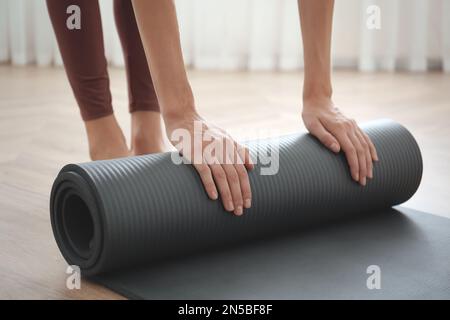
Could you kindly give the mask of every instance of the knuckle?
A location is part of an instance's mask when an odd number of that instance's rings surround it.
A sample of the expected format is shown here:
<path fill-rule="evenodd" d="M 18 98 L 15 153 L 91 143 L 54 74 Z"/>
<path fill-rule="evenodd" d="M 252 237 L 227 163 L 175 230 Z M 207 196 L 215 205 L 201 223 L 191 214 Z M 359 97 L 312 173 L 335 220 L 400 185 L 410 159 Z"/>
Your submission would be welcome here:
<path fill-rule="evenodd" d="M 346 125 L 344 121 L 343 121 L 336 123 L 336 125 L 337 129 L 342 131 L 345 130 L 346 130 Z"/>
<path fill-rule="evenodd" d="M 222 200 L 225 204 L 225 202 L 229 202 L 233 200 L 229 191 L 225 191 L 227 192 L 223 192 L 221 195 Z"/>
<path fill-rule="evenodd" d="M 214 174 L 215 177 L 219 180 L 225 180 L 226 178 L 225 172 L 222 170 L 217 170 Z"/>
<path fill-rule="evenodd" d="M 243 197 L 246 199 L 251 199 L 252 197 L 252 196 L 251 192 L 247 191 L 245 192 L 243 192 Z"/>
<path fill-rule="evenodd" d="M 233 193 L 233 201 L 236 203 L 242 203 L 243 201 L 243 197 L 241 192 L 235 192 L 237 193 Z"/>
<path fill-rule="evenodd" d="M 353 122 L 352 124 L 351 120 L 346 120 L 344 123 L 344 128 L 347 130 L 349 130 L 353 128 Z"/>
<path fill-rule="evenodd" d="M 347 153 L 351 155 L 356 155 L 356 150 L 354 146 L 352 145 L 347 145 L 344 150 Z"/>
<path fill-rule="evenodd" d="M 367 168 L 365 163 L 363 163 L 360 167 L 361 172 L 364 176 L 366 173 Z"/>
<path fill-rule="evenodd" d="M 242 193 L 245 197 L 250 196 L 251 196 L 251 190 L 249 184 L 243 184 L 241 188 L 242 192 Z"/>
<path fill-rule="evenodd" d="M 326 134 L 326 137 L 325 135 L 323 140 L 326 145 L 330 145 L 335 142 L 335 140 L 332 135 L 328 134 Z"/>
<path fill-rule="evenodd" d="M 233 201 L 235 205 L 243 205 L 243 200 L 242 195 L 243 194 L 239 193 L 235 195 L 234 195 L 233 199 L 234 197 Z"/>
<path fill-rule="evenodd" d="M 248 176 L 247 172 L 242 165 L 238 166 L 237 165 L 236 171 L 240 179 L 246 179 Z"/>
<path fill-rule="evenodd" d="M 204 165 L 201 165 L 197 167 L 197 171 L 198 171 L 200 175 L 204 175 L 208 174 L 210 170 L 209 169 L 208 167 Z"/>
<path fill-rule="evenodd" d="M 241 183 L 241 190 L 244 195 L 244 193 L 246 194 L 251 193 L 251 191 L 249 181 L 246 180 Z"/>
<path fill-rule="evenodd" d="M 213 191 L 215 190 L 215 184 L 212 182 L 206 182 L 204 185 L 206 190 Z"/>
<path fill-rule="evenodd" d="M 347 161 L 350 167 L 355 170 L 357 169 L 359 165 L 358 161 L 356 157 L 347 157 Z"/>
<path fill-rule="evenodd" d="M 235 172 L 230 172 L 228 175 L 228 179 L 231 184 L 235 184 L 239 183 L 239 178 L 237 173 Z"/>
<path fill-rule="evenodd" d="M 365 149 L 367 149 L 369 145 L 365 139 L 363 138 L 362 137 L 360 144 L 361 142 L 362 147 Z"/>

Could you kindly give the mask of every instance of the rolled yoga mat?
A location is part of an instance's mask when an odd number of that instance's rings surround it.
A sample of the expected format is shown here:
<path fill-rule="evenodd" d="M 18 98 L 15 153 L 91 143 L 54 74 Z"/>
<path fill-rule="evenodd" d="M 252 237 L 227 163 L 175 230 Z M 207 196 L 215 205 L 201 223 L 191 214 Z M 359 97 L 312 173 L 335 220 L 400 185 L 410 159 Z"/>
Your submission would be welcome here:
<path fill-rule="evenodd" d="M 247 143 L 253 156 L 279 143 L 279 169 L 275 175 L 260 175 L 264 164 L 258 164 L 249 174 L 253 194 L 252 205 L 241 217 L 234 216 L 223 209 L 220 201 L 209 200 L 193 166 L 173 164 L 169 153 L 68 165 L 63 168 L 54 182 L 50 201 L 51 221 L 55 238 L 61 253 L 70 265 L 79 265 L 82 275 L 130 298 L 159 299 L 211 299 L 386 298 L 450 298 L 450 220 L 404 208 L 390 208 L 409 199 L 418 188 L 422 174 L 422 161 L 419 148 L 414 138 L 404 127 L 390 120 L 381 120 L 362 126 L 375 145 L 380 159 L 374 166 L 374 178 L 363 188 L 351 179 L 344 155 L 331 153 L 309 134 L 299 134 Z"/>

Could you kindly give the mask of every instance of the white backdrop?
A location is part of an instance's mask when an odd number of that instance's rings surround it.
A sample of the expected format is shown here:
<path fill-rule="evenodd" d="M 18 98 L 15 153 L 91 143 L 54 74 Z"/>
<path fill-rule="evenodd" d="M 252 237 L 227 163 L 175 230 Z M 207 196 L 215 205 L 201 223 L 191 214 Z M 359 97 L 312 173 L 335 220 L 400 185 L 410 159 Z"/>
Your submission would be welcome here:
<path fill-rule="evenodd" d="M 186 65 L 201 69 L 294 70 L 302 67 L 301 40 L 296 0 L 176 0 L 183 49 Z M 450 0 L 336 0 L 333 33 L 333 63 L 335 67 L 354 67 L 364 71 L 379 70 L 399 70 L 422 71 L 441 68 L 450 73 Z M 19 65 L 34 63 L 41 65 L 60 65 L 61 61 L 47 14 L 44 0 L 0 0 L 0 62 L 9 62 Z M 114 24 L 111 0 L 100 0 L 107 58 L 112 65 L 123 65 L 122 55 Z M 366 27 L 367 7 L 376 3 L 381 9 L 381 30 L 370 30 Z"/>

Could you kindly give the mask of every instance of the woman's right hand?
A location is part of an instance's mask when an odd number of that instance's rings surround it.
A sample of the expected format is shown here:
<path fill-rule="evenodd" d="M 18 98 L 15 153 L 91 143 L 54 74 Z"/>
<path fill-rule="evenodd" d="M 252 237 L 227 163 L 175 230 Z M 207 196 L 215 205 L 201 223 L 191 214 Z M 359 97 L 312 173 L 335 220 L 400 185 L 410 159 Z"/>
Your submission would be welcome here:
<path fill-rule="evenodd" d="M 211 199 L 218 199 L 219 193 L 226 210 L 231 211 L 240 216 L 245 208 L 251 207 L 251 192 L 247 170 L 251 170 L 253 166 L 247 149 L 237 144 L 227 133 L 202 119 L 195 111 L 192 91 L 189 85 L 183 60 L 174 1 L 153 1 L 133 0 L 133 7 L 141 38 L 145 51 L 152 79 L 166 127 L 169 138 L 173 144 L 172 134 L 178 129 L 185 129 L 193 139 L 194 135 L 206 133 L 209 137 L 210 141 L 201 140 L 193 151 L 181 150 L 179 145 L 175 145 L 179 152 L 194 165 L 199 174 L 208 194 Z M 221 154 L 203 157 L 197 162 L 193 153 L 198 148 L 202 154 L 212 143 L 230 146 Z M 200 123 L 200 133 L 195 133 L 195 123 Z"/>
<path fill-rule="evenodd" d="M 238 216 L 242 215 L 245 208 L 250 208 L 252 196 L 247 170 L 252 170 L 254 166 L 250 157 L 249 150 L 239 144 L 228 134 L 220 128 L 209 123 L 194 111 L 190 111 L 178 116 L 164 118 L 167 134 L 170 140 L 181 154 L 194 166 L 200 176 L 202 182 L 209 197 L 215 201 L 219 195 L 226 211 L 233 212 Z M 190 140 L 188 144 L 178 140 L 186 134 L 189 134 Z"/>

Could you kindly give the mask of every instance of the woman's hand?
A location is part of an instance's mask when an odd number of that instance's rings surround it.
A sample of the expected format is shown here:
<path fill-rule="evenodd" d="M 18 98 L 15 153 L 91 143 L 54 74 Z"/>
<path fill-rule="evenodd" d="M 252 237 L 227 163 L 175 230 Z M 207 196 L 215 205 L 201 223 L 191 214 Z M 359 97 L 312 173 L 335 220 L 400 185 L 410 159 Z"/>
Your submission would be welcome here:
<path fill-rule="evenodd" d="M 331 150 L 336 153 L 342 150 L 345 154 L 349 165 L 352 178 L 363 186 L 366 185 L 366 178 L 373 178 L 373 161 L 379 161 L 375 147 L 366 133 L 359 128 L 355 121 L 344 116 L 334 105 L 330 98 L 312 98 L 304 100 L 302 116 L 305 125 L 309 132 L 321 141 L 327 147 Z"/>
<path fill-rule="evenodd" d="M 323 144 L 334 152 L 338 152 L 341 150 L 345 153 L 353 179 L 362 185 L 366 185 L 366 178 L 373 178 L 373 160 L 379 160 L 374 146 L 367 135 L 358 127 L 355 121 L 347 118 L 335 107 L 331 99 L 332 90 L 331 81 L 331 61 L 330 63 L 332 21 L 334 6 L 334 0 L 318 1 L 298 0 L 303 43 L 305 71 L 304 75 L 303 104 L 303 110 L 302 115 L 305 125 L 312 135 L 316 136 Z"/>
<path fill-rule="evenodd" d="M 233 211 L 237 215 L 242 215 L 244 207 L 248 209 L 251 205 L 251 193 L 247 170 L 253 168 L 248 150 L 239 145 L 227 134 L 222 130 L 208 123 L 195 112 L 193 95 L 187 77 L 182 54 L 178 26 L 174 1 L 155 1 L 133 0 L 133 6 L 142 42 L 145 49 L 148 64 L 166 127 L 169 139 L 174 143 L 171 135 L 178 129 L 188 132 L 195 145 L 193 150 L 180 150 L 180 145 L 175 145 L 182 155 L 192 163 L 197 170 L 208 194 L 211 199 L 217 199 L 219 193 L 226 210 Z M 203 156 L 205 149 L 214 143 L 229 146 L 225 152 Z M 209 141 L 194 139 L 194 135 L 202 135 L 207 134 Z M 200 159 L 193 158 L 195 149 L 200 149 Z M 201 129 L 195 131 L 197 123 Z"/>
<path fill-rule="evenodd" d="M 253 166 L 248 149 L 240 145 L 236 142 L 223 130 L 209 123 L 194 111 L 189 111 L 179 116 L 166 118 L 165 119 L 166 128 L 168 137 L 181 154 L 193 165 L 199 174 L 202 182 L 208 195 L 211 199 L 216 200 L 220 194 L 224 208 L 228 211 L 232 212 L 236 215 L 243 215 L 243 208 L 250 208 L 252 195 L 247 170 L 253 169 Z M 180 143 L 179 138 L 185 134 L 189 134 L 189 143 L 185 144 L 186 140 Z"/>

